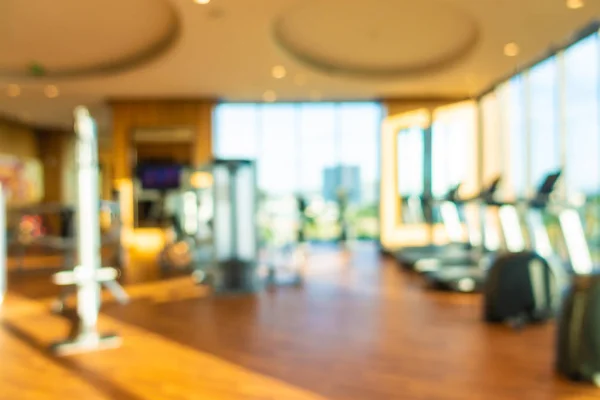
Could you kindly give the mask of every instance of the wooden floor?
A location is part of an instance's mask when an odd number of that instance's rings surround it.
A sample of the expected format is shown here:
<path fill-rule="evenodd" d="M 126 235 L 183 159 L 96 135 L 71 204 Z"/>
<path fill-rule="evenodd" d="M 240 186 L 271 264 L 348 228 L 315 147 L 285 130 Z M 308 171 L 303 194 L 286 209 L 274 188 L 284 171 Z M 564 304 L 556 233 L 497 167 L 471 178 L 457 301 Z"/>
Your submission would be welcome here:
<path fill-rule="evenodd" d="M 47 352 L 48 343 L 67 334 L 68 326 L 63 319 L 49 313 L 47 308 L 52 289 L 31 294 L 26 278 L 13 278 L 10 294 L 2 310 L 0 332 L 0 400 L 43 399 L 181 400 L 269 399 L 278 400 L 480 399 L 484 400 L 507 399 L 600 399 L 600 389 L 561 380 L 553 372 L 553 325 L 537 326 L 518 333 L 499 326 L 487 326 L 480 321 L 480 300 L 479 296 L 427 292 L 417 278 L 399 270 L 391 261 L 381 260 L 374 249 L 364 246 L 349 256 L 320 250 L 310 257 L 306 283 L 303 288 L 281 288 L 253 296 L 210 297 L 187 278 L 131 286 L 134 301 L 125 307 L 108 301 L 99 322 L 103 329 L 117 331 L 125 341 L 120 349 L 58 359 Z M 40 286 L 39 277 L 29 276 L 29 287 Z"/>

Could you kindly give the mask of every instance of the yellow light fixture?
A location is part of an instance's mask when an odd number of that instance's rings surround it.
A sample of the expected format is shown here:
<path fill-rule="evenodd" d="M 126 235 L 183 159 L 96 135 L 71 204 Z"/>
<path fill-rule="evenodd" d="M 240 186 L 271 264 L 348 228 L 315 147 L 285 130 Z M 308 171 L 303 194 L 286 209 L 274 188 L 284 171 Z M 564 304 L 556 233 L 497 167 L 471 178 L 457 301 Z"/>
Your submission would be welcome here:
<path fill-rule="evenodd" d="M 282 79 L 286 76 L 287 72 L 284 66 L 279 65 L 272 67 L 272 76 L 276 79 Z"/>
<path fill-rule="evenodd" d="M 21 90 L 19 85 L 13 84 L 9 84 L 7 88 L 7 95 L 10 97 L 17 97 L 21 94 Z"/>
<path fill-rule="evenodd" d="M 53 85 L 49 85 L 45 87 L 44 92 L 47 98 L 55 98 L 59 96 L 59 90 L 57 86 Z"/>
<path fill-rule="evenodd" d="M 272 90 L 268 90 L 263 93 L 263 100 L 266 102 L 275 102 L 277 98 L 276 93 Z"/>
<path fill-rule="evenodd" d="M 294 83 L 298 86 L 303 86 L 305 85 L 307 80 L 305 76 L 306 75 L 299 74 L 294 77 Z"/>
<path fill-rule="evenodd" d="M 583 0 L 567 0 L 566 3 L 566 4 L 569 9 L 578 9 L 583 8 L 585 4 Z"/>
<path fill-rule="evenodd" d="M 209 1 L 211 0 L 195 0 L 193 1 L 197 4 L 205 5 L 211 2 Z"/>
<path fill-rule="evenodd" d="M 211 173 L 201 171 L 197 171 L 191 174 L 190 183 L 193 188 L 203 189 L 211 187 L 213 183 L 213 178 Z"/>
<path fill-rule="evenodd" d="M 518 55 L 520 51 L 520 50 L 519 46 L 515 43 L 514 42 L 510 42 L 504 46 L 504 54 L 508 57 L 514 57 Z"/>

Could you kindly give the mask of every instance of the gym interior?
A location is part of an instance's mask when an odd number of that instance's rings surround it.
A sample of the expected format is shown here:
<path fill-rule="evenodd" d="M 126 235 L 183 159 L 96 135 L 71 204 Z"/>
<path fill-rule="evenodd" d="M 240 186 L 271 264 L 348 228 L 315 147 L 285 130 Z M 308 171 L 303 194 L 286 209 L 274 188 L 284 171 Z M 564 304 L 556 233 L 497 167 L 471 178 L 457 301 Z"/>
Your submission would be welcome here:
<path fill-rule="evenodd" d="M 88 400 L 197 399 L 368 400 L 391 399 L 600 399 L 600 52 L 600 3 L 595 0 L 327 0 L 63 0 L 52 2 L 0 1 L 0 345 L 0 400 L 81 398 Z"/>

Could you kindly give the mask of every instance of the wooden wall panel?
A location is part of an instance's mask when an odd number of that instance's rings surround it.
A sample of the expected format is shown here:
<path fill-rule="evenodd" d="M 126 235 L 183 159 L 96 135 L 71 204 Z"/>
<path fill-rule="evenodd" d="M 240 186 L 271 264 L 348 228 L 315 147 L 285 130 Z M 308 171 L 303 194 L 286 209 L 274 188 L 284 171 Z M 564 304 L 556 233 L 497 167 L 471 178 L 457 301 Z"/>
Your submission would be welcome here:
<path fill-rule="evenodd" d="M 178 163 L 187 164 L 193 164 L 193 161 L 189 143 L 152 143 L 150 144 L 138 143 L 136 147 L 137 151 L 137 156 L 138 162 L 144 160 L 171 160 Z"/>
<path fill-rule="evenodd" d="M 195 142 L 189 149 L 189 157 L 195 165 L 208 161 L 212 155 L 212 112 L 215 102 L 203 100 L 135 100 L 131 101 L 115 101 L 111 102 L 113 113 L 113 129 L 114 179 L 131 179 L 131 164 L 132 152 L 131 143 L 132 131 L 137 128 L 180 127 L 186 126 L 195 129 Z"/>
<path fill-rule="evenodd" d="M 70 131 L 50 130 L 36 130 L 37 138 L 37 145 L 44 171 L 44 202 L 55 202 L 70 203 L 74 201 L 74 153 L 75 139 L 74 132 Z"/>
<path fill-rule="evenodd" d="M 464 100 L 464 98 L 432 98 L 430 99 L 388 99 L 383 102 L 387 112 L 387 116 L 391 116 L 424 108 L 428 109 L 431 111 L 438 107 L 458 102 Z"/>
<path fill-rule="evenodd" d="M 40 156 L 37 139 L 35 132 L 29 127 L 16 123 L 0 120 L 0 153 L 14 155 L 18 157 L 37 158 Z"/>
<path fill-rule="evenodd" d="M 44 171 L 44 202 L 60 202 L 62 199 L 62 159 L 63 161 L 62 147 L 59 136 L 53 132 L 44 131 L 38 133 L 39 143 L 39 147 L 41 155 L 41 160 Z"/>

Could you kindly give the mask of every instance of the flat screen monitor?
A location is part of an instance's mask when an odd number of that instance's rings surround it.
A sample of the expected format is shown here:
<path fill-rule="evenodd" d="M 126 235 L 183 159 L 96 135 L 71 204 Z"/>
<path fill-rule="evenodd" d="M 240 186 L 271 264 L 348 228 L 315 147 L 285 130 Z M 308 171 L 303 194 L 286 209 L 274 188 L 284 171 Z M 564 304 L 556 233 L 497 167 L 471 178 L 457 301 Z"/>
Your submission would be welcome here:
<path fill-rule="evenodd" d="M 137 175 L 143 189 L 151 189 L 162 190 L 175 189 L 180 186 L 180 179 L 184 166 L 177 164 L 147 164 L 138 167 L 138 171 Z"/>

